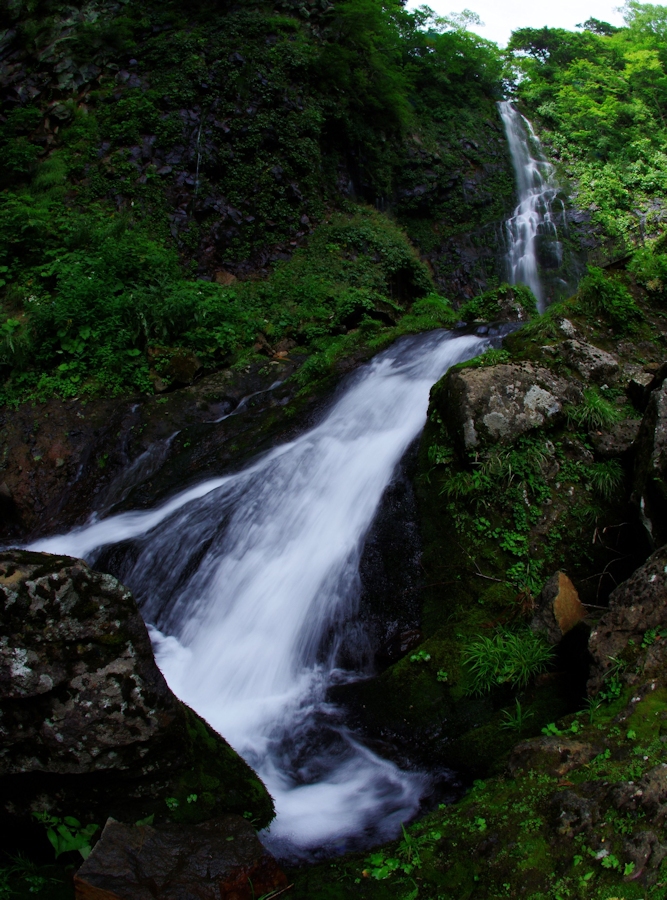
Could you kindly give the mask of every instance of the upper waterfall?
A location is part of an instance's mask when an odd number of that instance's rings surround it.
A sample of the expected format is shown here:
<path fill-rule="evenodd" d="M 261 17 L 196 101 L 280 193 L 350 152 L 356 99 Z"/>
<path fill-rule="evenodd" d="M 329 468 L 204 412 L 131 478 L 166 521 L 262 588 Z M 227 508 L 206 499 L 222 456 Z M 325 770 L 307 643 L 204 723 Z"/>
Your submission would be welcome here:
<path fill-rule="evenodd" d="M 540 272 L 540 266 L 546 263 L 548 268 L 559 268 L 563 261 L 563 247 L 559 240 L 554 209 L 559 189 L 555 179 L 555 168 L 545 157 L 538 139 L 529 121 L 507 100 L 498 104 L 506 134 L 516 179 L 519 202 L 506 224 L 508 242 L 507 263 L 509 280 L 512 284 L 521 283 L 530 287 L 536 297 L 539 311 L 543 311 L 554 298 L 547 294 Z M 565 227 L 564 210 L 561 201 L 560 212 Z"/>

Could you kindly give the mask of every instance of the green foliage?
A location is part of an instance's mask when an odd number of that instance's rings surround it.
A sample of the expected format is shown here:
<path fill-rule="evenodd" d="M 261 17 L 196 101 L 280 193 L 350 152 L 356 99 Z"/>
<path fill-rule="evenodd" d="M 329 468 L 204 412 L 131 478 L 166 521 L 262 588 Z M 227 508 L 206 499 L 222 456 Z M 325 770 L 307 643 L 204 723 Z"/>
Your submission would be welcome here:
<path fill-rule="evenodd" d="M 530 318 L 537 315 L 537 302 L 530 288 L 524 285 L 511 285 L 504 283 L 497 288 L 490 290 L 464 303 L 459 310 L 460 318 L 465 321 L 494 321 L 507 318 L 512 315 L 521 318 Z"/>
<path fill-rule="evenodd" d="M 523 28 L 514 32 L 508 46 L 514 70 L 519 77 L 517 91 L 532 115 L 540 118 L 543 138 L 550 144 L 568 176 L 577 184 L 577 205 L 592 210 L 593 222 L 624 246 L 658 225 L 651 198 L 664 193 L 667 182 L 667 156 L 664 149 L 666 132 L 667 90 L 664 14 L 665 7 L 631 2 L 624 7 L 626 27 L 619 29 L 594 19 L 583 22 L 583 33 L 547 28 Z"/>
<path fill-rule="evenodd" d="M 46 827 L 48 840 L 53 845 L 56 859 L 63 853 L 77 850 L 85 861 L 92 851 L 91 838 L 99 830 L 99 826 L 94 824 L 83 826 L 81 822 L 74 817 L 68 816 L 61 818 L 45 813 L 34 813 L 35 818 Z"/>
<path fill-rule="evenodd" d="M 621 419 L 622 414 L 618 407 L 605 398 L 597 388 L 591 387 L 584 390 L 583 399 L 581 403 L 575 406 L 567 406 L 566 413 L 569 421 L 577 427 L 592 430 L 609 427 Z M 605 473 L 608 482 L 616 468 L 612 467 L 607 469 L 596 469 L 592 477 L 602 485 L 605 480 Z"/>
<path fill-rule="evenodd" d="M 595 463 L 588 468 L 587 475 L 594 489 L 604 500 L 608 501 L 613 500 L 623 482 L 624 476 L 623 468 L 618 460 L 608 460 L 610 461 Z"/>
<path fill-rule="evenodd" d="M 410 661 L 413 663 L 428 663 L 431 659 L 431 655 L 424 650 L 420 650 L 410 656 Z"/>
<path fill-rule="evenodd" d="M 503 720 L 500 726 L 505 729 L 520 731 L 524 728 L 528 720 L 533 717 L 533 713 L 529 710 L 525 710 L 517 697 L 515 700 L 515 710 L 503 710 Z"/>
<path fill-rule="evenodd" d="M 643 314 L 635 302 L 627 288 L 615 278 L 607 276 L 601 268 L 589 267 L 587 276 L 581 281 L 578 293 L 578 305 L 587 314 L 600 317 L 618 333 L 629 333 L 636 329 L 637 323 L 643 318 Z"/>
<path fill-rule="evenodd" d="M 540 636 L 527 629 L 523 631 L 511 632 L 497 632 L 491 637 L 481 636 L 466 647 L 463 653 L 463 662 L 469 677 L 468 692 L 474 694 L 483 694 L 498 686 L 507 684 L 514 688 L 524 688 L 538 675 L 545 671 L 553 658 L 552 651 Z"/>

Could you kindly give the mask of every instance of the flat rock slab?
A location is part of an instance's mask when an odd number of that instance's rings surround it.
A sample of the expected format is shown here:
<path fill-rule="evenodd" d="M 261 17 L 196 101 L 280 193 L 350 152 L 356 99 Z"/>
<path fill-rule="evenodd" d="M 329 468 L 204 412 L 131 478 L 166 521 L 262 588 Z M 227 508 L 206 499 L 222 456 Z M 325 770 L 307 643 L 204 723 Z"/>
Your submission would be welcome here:
<path fill-rule="evenodd" d="M 240 816 L 227 815 L 193 826 L 165 826 L 158 829 L 150 826 L 125 825 L 112 819 L 108 820 L 98 843 L 75 877 L 75 900 L 257 900 L 272 891 L 279 891 L 287 886 L 287 879 L 275 860 L 262 846 L 252 826 Z"/>

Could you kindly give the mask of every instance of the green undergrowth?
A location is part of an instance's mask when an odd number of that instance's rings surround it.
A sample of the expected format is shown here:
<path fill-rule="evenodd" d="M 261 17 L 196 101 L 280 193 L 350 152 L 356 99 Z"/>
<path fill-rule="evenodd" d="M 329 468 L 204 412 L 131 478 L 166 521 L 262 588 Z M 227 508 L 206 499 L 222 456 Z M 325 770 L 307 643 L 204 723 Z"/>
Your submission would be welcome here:
<path fill-rule="evenodd" d="M 517 93 L 529 116 L 540 124 L 540 135 L 559 162 L 561 178 L 570 180 L 578 208 L 589 210 L 594 224 L 621 252 L 661 229 L 667 173 L 667 157 L 664 151 L 667 92 L 665 40 L 667 25 L 664 6 L 630 1 L 622 8 L 626 26 L 619 28 L 591 18 L 573 31 L 556 28 L 520 28 L 512 34 L 508 47 L 517 76 Z"/>
<path fill-rule="evenodd" d="M 489 290 L 466 302 L 459 309 L 459 317 L 465 321 L 498 321 L 527 320 L 537 315 L 537 302 L 529 287 L 522 285 L 511 285 L 504 283 L 497 288 Z"/>
<path fill-rule="evenodd" d="M 651 830 L 664 842 L 663 823 L 649 820 L 641 809 L 634 812 L 616 808 L 611 790 L 615 784 L 636 783 L 650 770 L 667 762 L 667 746 L 664 741 L 667 717 L 667 691 L 661 687 L 632 703 L 633 692 L 624 687 L 611 701 L 599 697 L 590 703 L 588 709 L 543 728 L 544 734 L 591 748 L 583 759 L 561 775 L 552 770 L 560 759 L 553 751 L 536 749 L 513 778 L 506 772 L 495 778 L 476 781 L 463 800 L 451 805 L 442 805 L 417 823 L 405 824 L 401 839 L 377 850 L 290 874 L 296 883 L 294 897 L 353 898 L 432 900 L 508 898 L 526 897 L 530 900 L 658 900 L 664 897 L 667 874 L 667 861 L 643 878 L 625 843 L 629 835 Z M 571 827 L 561 813 L 572 794 L 597 804 L 599 814 L 579 827 L 577 817 Z"/>
<path fill-rule="evenodd" d="M 364 207 L 333 215 L 290 260 L 277 264 L 267 279 L 238 281 L 228 286 L 184 277 L 175 252 L 151 237 L 142 224 L 97 205 L 83 213 L 67 208 L 55 187 L 42 190 L 38 180 L 0 215 L 0 233 L 4 227 L 7 264 L 23 257 L 4 307 L 11 313 L 0 327 L 0 354 L 5 379 L 1 397 L 4 402 L 87 395 L 153 392 L 151 362 L 159 352 L 167 357 L 179 350 L 196 354 L 205 369 L 244 360 L 259 340 L 262 350 L 286 341 L 312 355 L 298 378 L 305 383 L 329 370 L 334 358 L 366 342 L 391 339 L 402 329 L 416 331 L 449 324 L 456 318 L 449 304 L 434 292 L 429 274 L 402 231 L 388 217 Z M 410 307 L 410 316 L 397 331 L 396 326 Z M 46 169 L 58 173 L 51 159 Z"/>
<path fill-rule="evenodd" d="M 584 380 L 565 360 L 562 349 L 574 326 L 577 338 L 618 354 L 619 338 L 625 339 L 623 363 L 635 365 L 662 358 L 664 341 L 660 299 L 641 288 L 630 273 L 604 273 L 593 269 L 580 292 L 508 336 L 502 346 L 454 368 L 459 371 L 525 362 L 548 367 L 557 377 L 570 380 L 573 390 L 555 420 L 505 443 L 488 443 L 464 453 L 456 427 L 447 427 L 447 376 L 432 389 L 429 415 L 421 443 L 416 484 L 423 544 L 423 584 L 419 590 L 423 642 L 411 654 L 422 659 L 418 665 L 406 657 L 355 690 L 372 734 L 385 739 L 397 734 L 430 764 L 452 765 L 476 778 L 495 770 L 518 736 L 534 734 L 554 719 L 576 709 L 584 692 L 587 625 L 576 628 L 558 655 L 550 657 L 548 647 L 528 638 L 527 626 L 546 580 L 560 569 L 573 578 L 581 598 L 593 610 L 604 602 L 609 591 L 645 559 L 646 547 L 629 502 L 630 475 L 626 458 L 599 455 L 596 441 L 625 421 L 641 418 L 619 383 L 594 385 Z M 511 647 L 517 650 L 518 669 L 502 655 Z M 619 303 L 625 304 L 626 318 L 613 315 Z M 519 677 L 521 655 L 527 667 Z"/>

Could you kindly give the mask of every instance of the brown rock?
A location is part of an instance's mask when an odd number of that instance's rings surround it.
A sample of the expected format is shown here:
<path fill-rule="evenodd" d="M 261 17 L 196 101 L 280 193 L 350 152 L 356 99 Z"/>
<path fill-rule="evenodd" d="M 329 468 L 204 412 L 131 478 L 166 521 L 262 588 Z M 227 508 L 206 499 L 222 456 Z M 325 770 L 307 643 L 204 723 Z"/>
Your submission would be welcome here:
<path fill-rule="evenodd" d="M 216 283 L 223 286 L 229 286 L 237 281 L 236 276 L 229 272 L 225 270 L 219 270 L 215 272 L 214 278 Z"/>
<path fill-rule="evenodd" d="M 112 819 L 108 820 L 99 841 L 75 877 L 75 900 L 233 900 L 255 900 L 271 891 L 287 887 L 287 880 L 274 859 L 262 846 L 252 826 L 240 816 L 227 815 L 195 826 L 164 826 L 158 829 L 150 826 L 125 825 Z"/>
<path fill-rule="evenodd" d="M 515 746 L 508 761 L 508 771 L 514 776 L 520 769 L 525 771 L 536 769 L 547 772 L 555 777 L 561 777 L 570 771 L 588 763 L 598 752 L 589 744 L 578 740 L 555 736 L 545 736 L 524 741 Z"/>
<path fill-rule="evenodd" d="M 535 614 L 531 623 L 531 627 L 534 632 L 543 634 L 551 644 L 557 644 L 571 629 L 585 618 L 586 611 L 580 600 L 575 586 L 566 574 L 562 572 L 556 572 L 546 583 L 537 602 Z"/>

